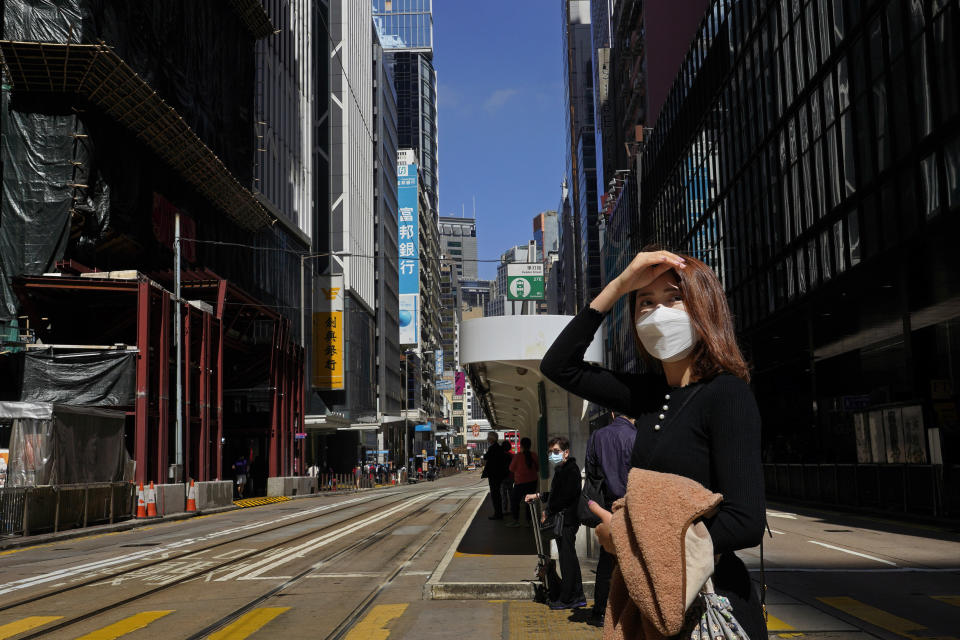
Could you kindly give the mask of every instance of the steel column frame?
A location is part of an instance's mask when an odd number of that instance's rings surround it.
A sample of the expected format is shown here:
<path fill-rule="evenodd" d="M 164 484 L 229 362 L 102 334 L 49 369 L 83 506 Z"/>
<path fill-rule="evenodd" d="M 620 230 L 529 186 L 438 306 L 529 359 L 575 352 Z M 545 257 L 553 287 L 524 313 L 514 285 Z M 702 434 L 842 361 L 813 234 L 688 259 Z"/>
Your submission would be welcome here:
<path fill-rule="evenodd" d="M 149 325 L 151 288 L 148 280 L 140 279 L 137 286 L 137 344 L 138 350 L 136 372 L 135 429 L 134 456 L 136 463 L 135 478 L 137 482 L 144 482 L 147 478 L 148 449 L 147 444 L 148 431 L 149 367 Z"/>
<path fill-rule="evenodd" d="M 226 295 L 227 291 L 227 281 L 221 280 L 218 286 L 217 313 L 218 339 L 217 359 L 216 390 L 215 398 L 217 415 L 216 420 L 217 435 L 216 440 L 216 478 L 220 479 L 223 468 L 223 369 L 224 343 L 224 326 L 223 328 Z"/>
<path fill-rule="evenodd" d="M 209 377 L 210 364 L 209 360 L 210 352 L 209 346 L 210 330 L 210 314 L 201 313 L 201 334 L 199 384 L 200 433 L 198 451 L 199 477 L 201 481 L 209 480 L 208 468 L 209 454 Z"/>
<path fill-rule="evenodd" d="M 285 403 L 287 407 L 288 441 L 289 462 L 290 470 L 292 471 L 296 454 L 296 450 L 295 446 L 296 440 L 295 436 L 296 430 L 294 395 L 294 368 L 296 364 L 295 355 L 295 347 L 293 341 L 288 339 L 286 351 L 287 365 Z M 298 463 L 297 468 L 297 472 L 302 474 L 303 470 Z M 290 323 L 290 332 L 292 335 L 292 323 Z"/>
<path fill-rule="evenodd" d="M 297 419 L 296 422 L 301 432 L 305 432 L 304 419 L 304 391 L 305 375 L 304 371 L 305 361 L 305 349 L 302 347 L 295 347 L 298 355 L 295 367 L 294 377 L 296 393 L 295 392 L 296 399 L 295 403 Z M 305 468 L 305 458 L 306 440 L 301 440 L 300 461 L 301 473 Z"/>
<path fill-rule="evenodd" d="M 171 295 L 167 292 L 163 292 L 161 299 L 161 311 L 158 362 L 158 410 L 157 447 L 157 471 L 155 477 L 158 484 L 166 482 L 166 469 L 168 462 L 168 441 L 169 419 L 170 379 L 169 371 L 170 365 L 171 321 Z"/>
<path fill-rule="evenodd" d="M 184 479 L 196 478 L 191 473 L 192 424 L 191 405 L 191 380 L 190 369 L 192 312 L 190 304 L 184 304 L 185 314 L 183 328 L 184 333 L 183 340 L 183 382 L 184 400 L 183 404 L 184 418 L 183 450 L 184 454 Z"/>
<path fill-rule="evenodd" d="M 275 477 L 279 475 L 278 457 L 280 452 L 278 440 L 278 416 L 279 412 L 278 399 L 278 344 L 280 321 L 275 319 L 271 344 L 270 363 L 270 379 L 272 388 L 271 421 L 269 433 L 269 468 L 268 473 L 269 477 Z"/>
<path fill-rule="evenodd" d="M 288 344 L 289 324 L 285 319 L 281 319 L 281 341 L 279 347 L 280 359 L 280 382 L 279 386 L 281 406 L 280 422 L 281 438 L 281 454 L 280 467 L 282 475 L 292 475 L 292 463 L 290 453 L 290 440 L 292 439 L 290 431 L 290 422 L 288 410 L 288 399 L 289 395 L 288 384 L 289 370 L 287 342 Z"/>

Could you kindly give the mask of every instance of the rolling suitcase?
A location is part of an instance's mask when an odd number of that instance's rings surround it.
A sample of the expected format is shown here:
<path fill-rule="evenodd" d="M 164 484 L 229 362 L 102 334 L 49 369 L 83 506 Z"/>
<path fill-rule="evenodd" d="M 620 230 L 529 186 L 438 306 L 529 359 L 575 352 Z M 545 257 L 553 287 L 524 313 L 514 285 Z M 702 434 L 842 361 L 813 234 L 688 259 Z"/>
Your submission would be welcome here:
<path fill-rule="evenodd" d="M 549 540 L 545 540 L 539 528 L 541 509 L 541 504 L 538 499 L 528 503 L 537 555 L 536 578 L 534 582 L 535 590 L 534 601 L 544 603 L 555 599 L 560 590 L 560 581 L 555 562 L 550 556 Z"/>

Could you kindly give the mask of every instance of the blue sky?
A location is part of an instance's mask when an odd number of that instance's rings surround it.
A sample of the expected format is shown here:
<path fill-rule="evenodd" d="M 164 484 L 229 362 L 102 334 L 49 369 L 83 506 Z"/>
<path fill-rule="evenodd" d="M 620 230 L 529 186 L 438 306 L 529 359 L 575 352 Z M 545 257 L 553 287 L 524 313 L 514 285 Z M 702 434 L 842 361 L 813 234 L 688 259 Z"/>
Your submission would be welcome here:
<path fill-rule="evenodd" d="M 438 127 L 440 215 L 460 215 L 462 204 L 469 218 L 476 196 L 479 258 L 495 258 L 514 244 L 524 244 L 532 238 L 532 219 L 538 212 L 557 208 L 564 169 L 563 100 L 560 25 L 560 6 L 551 0 L 436 0 L 434 4 L 434 61 L 438 77 Z M 496 271 L 494 263 L 480 263 L 480 278 L 493 279 Z"/>

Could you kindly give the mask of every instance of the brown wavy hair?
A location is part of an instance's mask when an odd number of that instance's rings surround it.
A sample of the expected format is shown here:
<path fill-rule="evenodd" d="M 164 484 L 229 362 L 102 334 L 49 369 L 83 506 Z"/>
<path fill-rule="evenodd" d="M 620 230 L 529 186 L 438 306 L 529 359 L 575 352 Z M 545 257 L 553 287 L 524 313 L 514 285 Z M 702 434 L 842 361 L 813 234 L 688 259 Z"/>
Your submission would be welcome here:
<path fill-rule="evenodd" d="M 686 260 L 686 269 L 674 270 L 686 310 L 698 337 L 698 341 L 692 353 L 693 361 L 693 374 L 696 379 L 710 379 L 721 373 L 729 373 L 749 382 L 750 373 L 737 342 L 734 330 L 732 317 L 722 285 L 713 270 L 705 263 L 695 258 L 677 253 Z M 634 340 L 644 361 L 657 366 L 661 363 L 648 353 L 634 330 Z M 636 324 L 636 305 L 637 291 L 633 290 L 629 298 L 631 321 Z"/>

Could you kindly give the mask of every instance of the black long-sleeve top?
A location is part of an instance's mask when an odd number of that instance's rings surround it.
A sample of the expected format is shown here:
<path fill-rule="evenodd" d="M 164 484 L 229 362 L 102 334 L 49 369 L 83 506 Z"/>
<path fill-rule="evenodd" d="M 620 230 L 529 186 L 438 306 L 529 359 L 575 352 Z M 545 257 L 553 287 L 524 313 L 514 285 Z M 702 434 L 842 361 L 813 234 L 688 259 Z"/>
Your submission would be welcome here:
<path fill-rule="evenodd" d="M 615 372 L 583 361 L 583 357 L 603 319 L 602 315 L 588 306 L 572 320 L 551 346 L 541 362 L 541 371 L 546 377 L 570 392 L 598 404 L 634 417 L 637 433 L 631 458 L 631 466 L 689 477 L 724 497 L 718 513 L 706 522 L 713 541 L 715 552 L 721 554 L 757 545 L 762 540 L 765 518 L 765 507 L 760 449 L 760 418 L 754 397 L 747 383 L 733 375 L 723 374 L 679 388 L 670 388 L 662 375 Z"/>
<path fill-rule="evenodd" d="M 578 524 L 577 512 L 581 491 L 581 474 L 575 458 L 571 457 L 556 467 L 552 478 L 550 490 L 547 496 L 547 513 L 552 514 L 564 512 L 564 526 L 573 526 Z"/>

